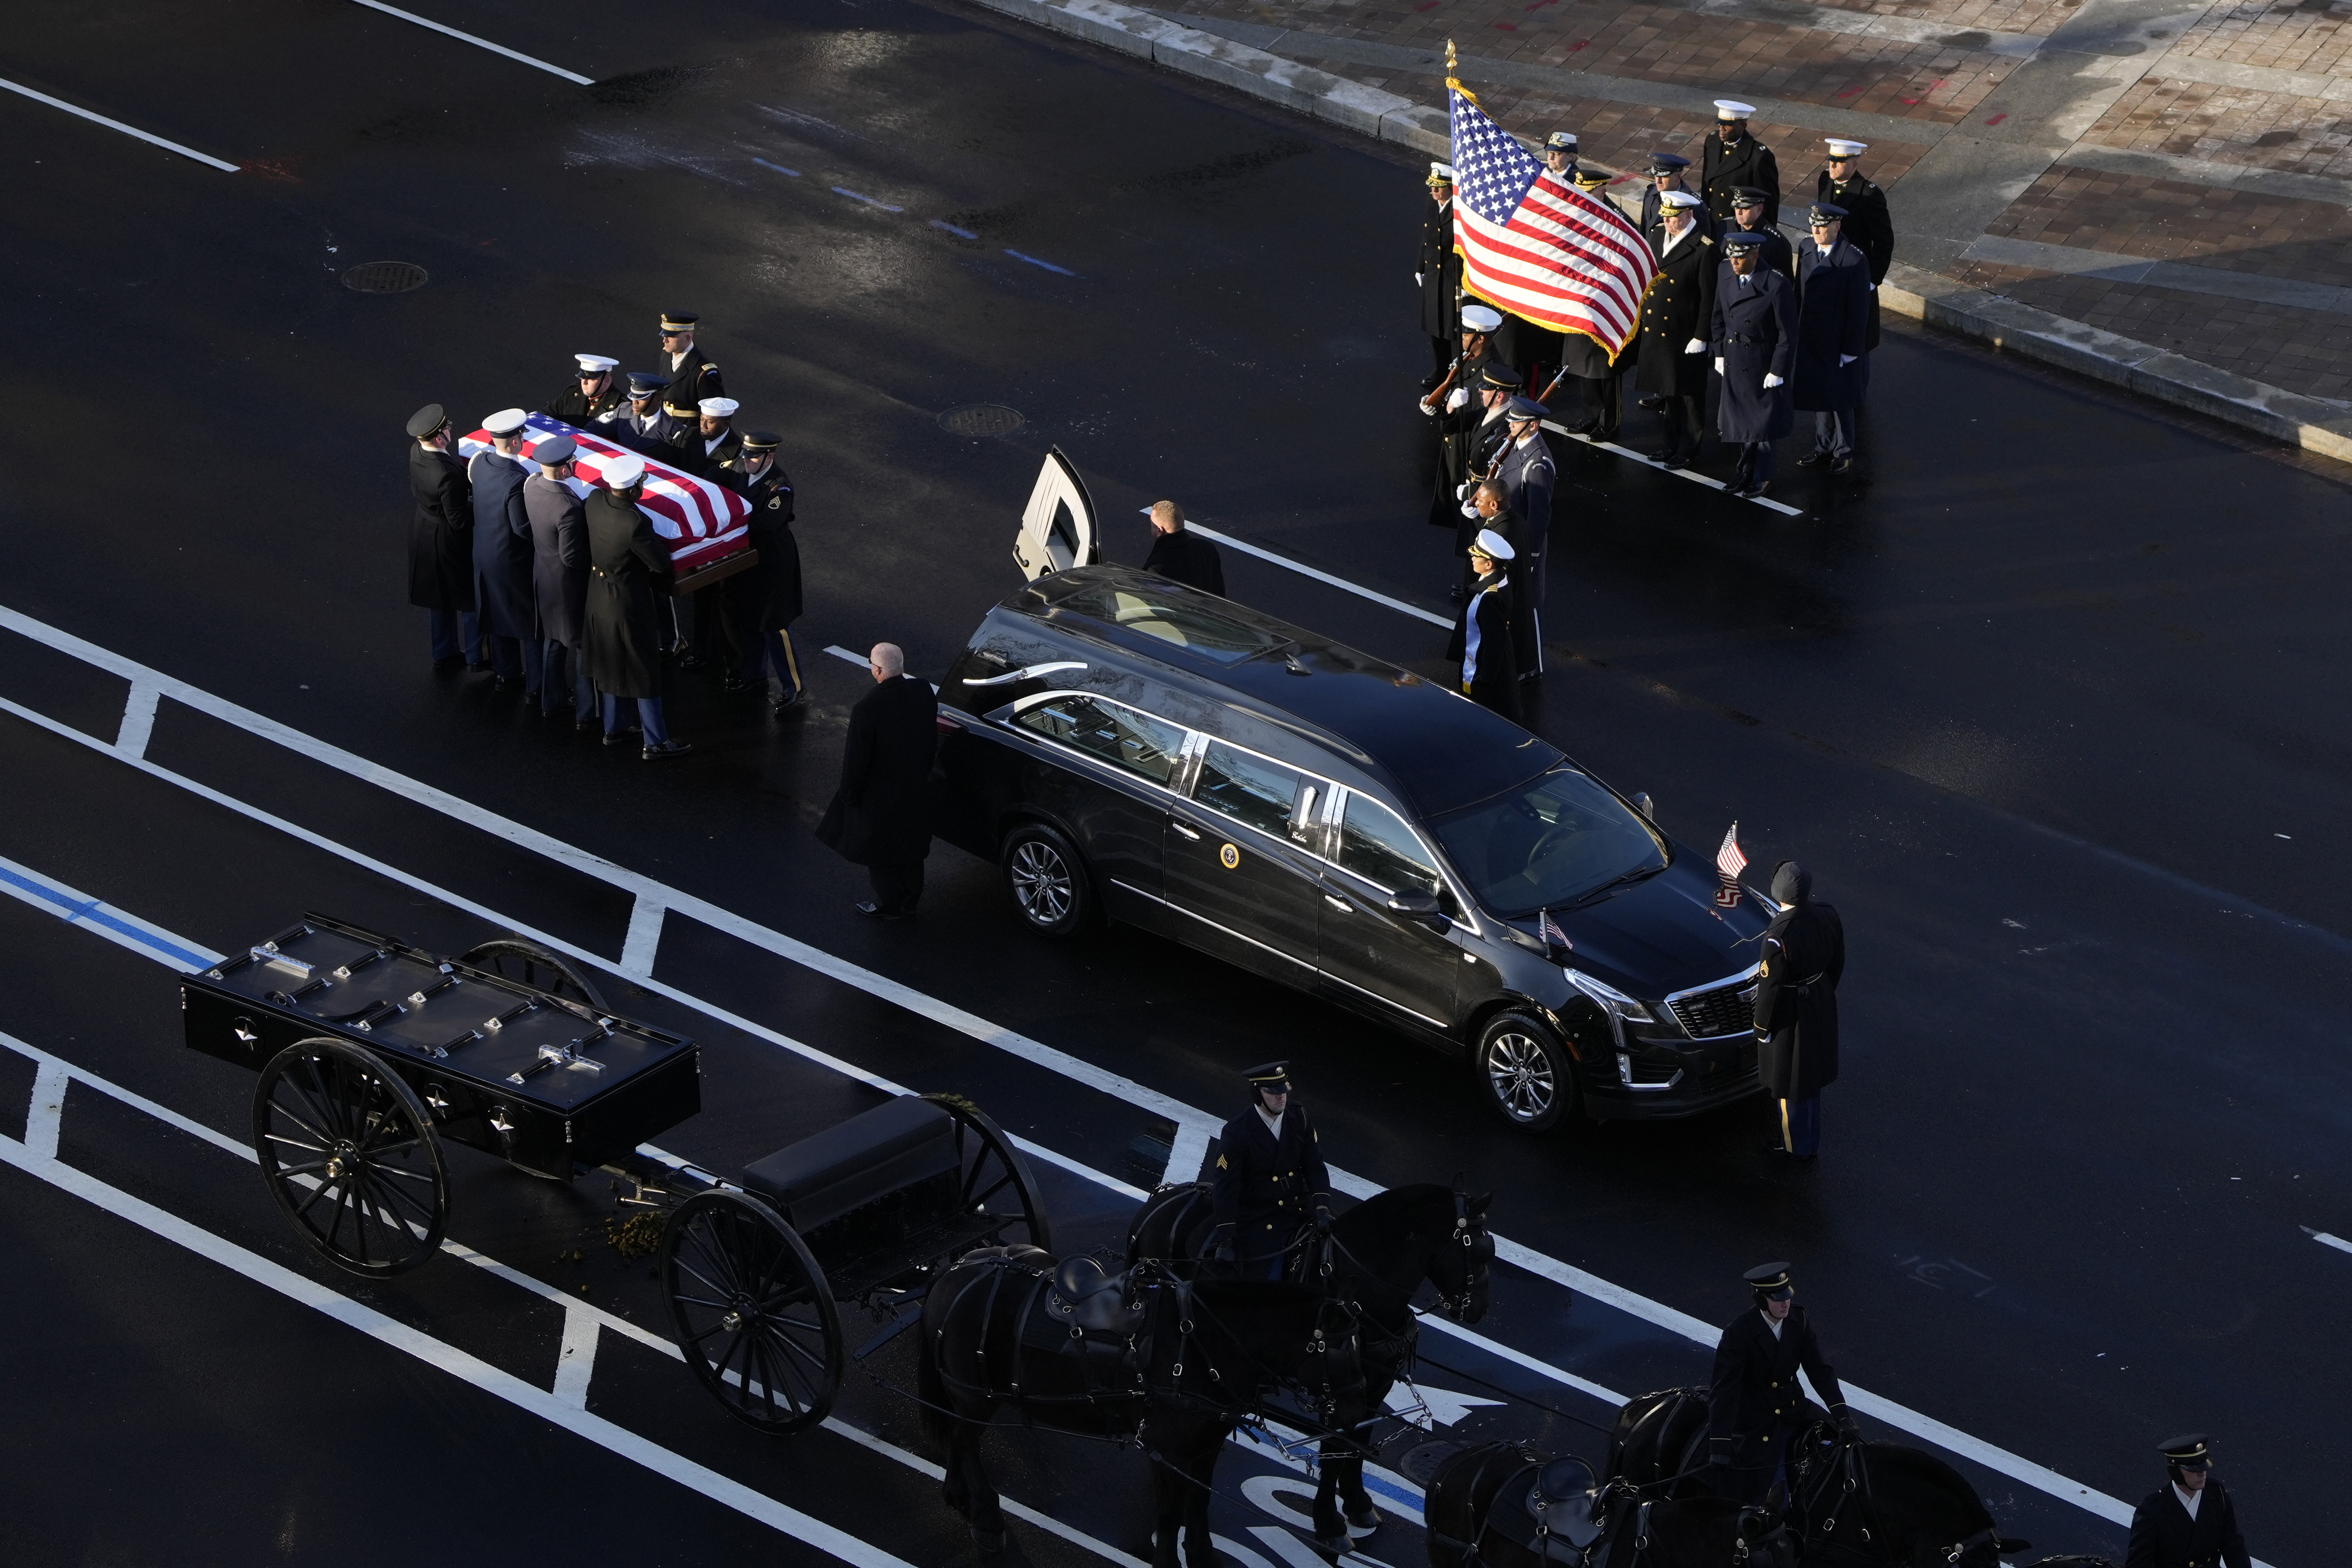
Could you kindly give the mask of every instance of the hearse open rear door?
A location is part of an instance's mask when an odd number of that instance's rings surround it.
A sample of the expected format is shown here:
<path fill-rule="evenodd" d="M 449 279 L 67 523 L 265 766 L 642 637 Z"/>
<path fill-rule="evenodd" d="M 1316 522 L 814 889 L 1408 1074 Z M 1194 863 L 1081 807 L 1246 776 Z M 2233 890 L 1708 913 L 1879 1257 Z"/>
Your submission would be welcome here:
<path fill-rule="evenodd" d="M 1029 581 L 1059 570 L 1098 563 L 1100 554 L 1095 509 L 1078 472 L 1056 447 L 1049 450 L 1024 510 L 1013 556 Z"/>

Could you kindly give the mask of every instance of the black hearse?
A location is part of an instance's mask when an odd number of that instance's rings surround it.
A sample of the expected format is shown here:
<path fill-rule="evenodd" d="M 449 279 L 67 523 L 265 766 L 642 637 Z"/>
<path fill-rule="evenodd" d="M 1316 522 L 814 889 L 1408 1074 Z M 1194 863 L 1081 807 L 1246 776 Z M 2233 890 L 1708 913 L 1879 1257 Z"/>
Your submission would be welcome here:
<path fill-rule="evenodd" d="M 1686 1116 L 1759 1091 L 1749 1013 L 1769 903 L 1750 889 L 1722 909 L 1716 868 L 1546 742 L 1418 675 L 1232 602 L 1124 567 L 1087 565 L 1047 507 L 1022 559 L 1036 579 L 989 613 L 942 683 L 937 832 L 1000 865 L 1018 913 L 1038 933 L 1066 937 L 1105 917 L 1145 927 L 1335 1002 L 1468 1060 L 1488 1100 L 1515 1126 L 1547 1130 L 1578 1108 L 1592 1118 Z M 1538 933 L 1546 912 L 1570 946 L 1549 948 Z"/>

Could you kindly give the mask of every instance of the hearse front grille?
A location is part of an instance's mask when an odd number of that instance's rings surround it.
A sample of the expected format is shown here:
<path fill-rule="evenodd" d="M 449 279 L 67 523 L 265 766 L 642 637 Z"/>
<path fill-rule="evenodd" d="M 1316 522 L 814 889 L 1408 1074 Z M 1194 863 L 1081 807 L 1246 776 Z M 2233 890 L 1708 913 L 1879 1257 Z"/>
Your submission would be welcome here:
<path fill-rule="evenodd" d="M 1743 976 L 1717 986 L 1686 994 L 1671 1003 L 1672 1010 L 1687 1033 L 1695 1038 L 1717 1037 L 1750 1032 L 1752 1028 L 1756 981 Z"/>

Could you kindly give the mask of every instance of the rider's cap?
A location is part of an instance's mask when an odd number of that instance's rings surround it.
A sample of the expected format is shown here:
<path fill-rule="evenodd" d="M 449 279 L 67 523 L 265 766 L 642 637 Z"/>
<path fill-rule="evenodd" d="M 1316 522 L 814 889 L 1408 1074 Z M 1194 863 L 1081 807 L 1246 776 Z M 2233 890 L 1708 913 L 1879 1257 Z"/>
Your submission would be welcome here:
<path fill-rule="evenodd" d="M 1768 1296 L 1777 1296 L 1782 1293 L 1792 1293 L 1790 1265 L 1784 1261 L 1765 1264 L 1748 1270 L 1743 1277 L 1754 1291 Z"/>
<path fill-rule="evenodd" d="M 1244 1077 L 1255 1090 L 1287 1093 L 1290 1089 L 1286 1061 L 1275 1061 L 1246 1069 Z"/>
<path fill-rule="evenodd" d="M 633 401 L 656 396 L 671 384 L 671 378 L 652 373 L 634 372 L 629 374 L 629 395 Z"/>
<path fill-rule="evenodd" d="M 2186 1468 L 2210 1468 L 2210 1450 L 2208 1437 L 2202 1434 L 2190 1434 L 2170 1439 L 2159 1445 L 2159 1450 L 2172 1464 Z"/>
<path fill-rule="evenodd" d="M 1522 395 L 1512 398 L 1506 407 L 1507 418 L 1517 422 L 1540 421 L 1549 413 L 1546 405 L 1533 398 Z"/>

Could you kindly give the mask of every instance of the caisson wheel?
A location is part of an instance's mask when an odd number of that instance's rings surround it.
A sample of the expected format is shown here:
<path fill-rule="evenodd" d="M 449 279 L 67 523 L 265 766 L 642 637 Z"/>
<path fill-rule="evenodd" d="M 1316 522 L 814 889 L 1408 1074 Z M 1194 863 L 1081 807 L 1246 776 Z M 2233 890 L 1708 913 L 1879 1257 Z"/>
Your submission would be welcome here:
<path fill-rule="evenodd" d="M 266 1066 L 257 1085 L 253 1108 L 255 1146 L 263 1174 L 281 1206 L 314 1247 L 344 1269 L 375 1278 L 403 1272 L 431 1258 L 442 1243 L 450 1207 L 446 1169 L 425 1108 L 416 1094 L 370 1051 L 343 1041 L 314 1037 L 288 1047 Z"/>
<path fill-rule="evenodd" d="M 977 1107 L 958 1095 L 932 1095 L 924 1097 L 946 1110 L 955 1121 L 959 1167 L 959 1200 L 962 1213 L 974 1215 L 984 1213 L 999 1223 L 992 1245 L 1024 1244 L 1052 1251 L 1051 1230 L 1035 1178 L 1022 1151 Z"/>
<path fill-rule="evenodd" d="M 1008 891 L 1025 923 L 1034 931 L 1052 937 L 1066 937 L 1082 930 L 1094 917 L 1094 898 L 1084 862 L 1067 838 L 1056 829 L 1041 824 L 1026 824 L 1015 829 L 1006 839 L 1002 864 Z"/>
<path fill-rule="evenodd" d="M 542 944 L 518 938 L 499 938 L 479 944 L 464 954 L 457 962 L 513 982 L 576 1003 L 599 1014 L 610 1011 L 603 994 L 581 966 Z"/>
<path fill-rule="evenodd" d="M 699 1193 L 672 1211 L 661 1245 L 660 1267 L 681 1350 L 690 1368 L 731 1415 L 773 1436 L 797 1432 L 822 1421 L 832 1406 L 845 1366 L 838 1315 L 824 1274 L 800 1237 L 770 1206 L 743 1193 L 719 1189 Z"/>
<path fill-rule="evenodd" d="M 1487 1101 L 1510 1124 L 1524 1131 L 1543 1131 L 1557 1126 L 1574 1104 L 1577 1091 L 1572 1058 L 1548 1026 L 1521 1012 L 1507 1012 L 1487 1022 L 1472 1056 L 1477 1080 Z"/>

